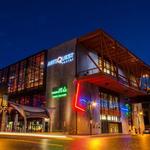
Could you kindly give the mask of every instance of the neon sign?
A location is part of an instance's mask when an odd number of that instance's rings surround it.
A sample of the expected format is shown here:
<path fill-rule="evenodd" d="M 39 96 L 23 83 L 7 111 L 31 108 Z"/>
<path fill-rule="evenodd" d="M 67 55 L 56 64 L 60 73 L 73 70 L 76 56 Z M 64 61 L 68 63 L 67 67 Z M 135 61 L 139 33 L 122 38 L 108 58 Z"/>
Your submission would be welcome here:
<path fill-rule="evenodd" d="M 77 83 L 77 89 L 75 97 L 75 102 L 74 107 L 79 110 L 84 112 L 86 110 L 80 106 L 79 105 L 79 101 L 80 87 L 80 83 Z"/>
<path fill-rule="evenodd" d="M 72 52 L 63 56 L 59 56 L 59 57 L 48 62 L 47 66 L 50 67 L 48 66 L 52 66 L 56 64 L 64 64 L 72 62 L 74 59 L 74 52 Z"/>
<path fill-rule="evenodd" d="M 67 86 L 60 86 L 62 87 L 53 88 L 52 93 L 51 91 L 52 98 L 59 98 L 67 96 L 68 91 Z"/>
<path fill-rule="evenodd" d="M 132 116 L 131 115 L 131 106 L 128 104 L 123 105 L 125 106 L 121 106 L 121 110 L 124 112 L 126 117 Z"/>

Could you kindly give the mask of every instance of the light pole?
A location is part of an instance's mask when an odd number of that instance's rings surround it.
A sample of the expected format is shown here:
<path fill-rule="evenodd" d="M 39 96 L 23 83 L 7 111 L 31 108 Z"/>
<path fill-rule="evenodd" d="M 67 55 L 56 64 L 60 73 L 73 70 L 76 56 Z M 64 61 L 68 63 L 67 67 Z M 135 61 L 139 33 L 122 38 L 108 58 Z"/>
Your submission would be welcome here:
<path fill-rule="evenodd" d="M 143 112 L 141 110 L 138 114 L 138 125 L 139 129 L 138 127 L 139 133 L 140 135 L 141 133 L 141 120 L 140 122 L 141 117 L 143 114 Z"/>
<path fill-rule="evenodd" d="M 90 121 L 90 135 L 92 135 L 92 131 L 93 117 L 93 110 L 97 105 L 98 104 L 94 101 L 90 101 L 90 103 L 89 101 L 87 106 L 88 106 L 89 117 Z"/>
<path fill-rule="evenodd" d="M 0 111 L 1 117 L 2 115 L 1 120 L 1 131 L 4 131 L 5 130 L 6 120 L 6 116 L 7 108 L 8 104 L 7 106 L 7 100 L 5 98 L 1 97 Z"/>

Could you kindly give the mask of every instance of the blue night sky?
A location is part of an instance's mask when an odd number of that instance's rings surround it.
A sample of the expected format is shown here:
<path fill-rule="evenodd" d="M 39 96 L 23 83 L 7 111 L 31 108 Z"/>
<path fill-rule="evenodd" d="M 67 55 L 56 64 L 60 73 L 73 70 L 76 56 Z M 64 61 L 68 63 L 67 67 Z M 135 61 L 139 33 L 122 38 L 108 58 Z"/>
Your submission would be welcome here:
<path fill-rule="evenodd" d="M 146 0 L 78 0 L 35 0 L 1 0 L 0 3 L 0 68 L 12 63 L 16 62 L 16 61 L 35 53 L 43 49 L 52 47 L 67 40 L 71 39 L 95 30 L 98 28 L 102 28 L 103 29 L 124 45 L 130 50 L 142 59 L 147 63 L 150 64 L 150 6 L 150 1 Z"/>

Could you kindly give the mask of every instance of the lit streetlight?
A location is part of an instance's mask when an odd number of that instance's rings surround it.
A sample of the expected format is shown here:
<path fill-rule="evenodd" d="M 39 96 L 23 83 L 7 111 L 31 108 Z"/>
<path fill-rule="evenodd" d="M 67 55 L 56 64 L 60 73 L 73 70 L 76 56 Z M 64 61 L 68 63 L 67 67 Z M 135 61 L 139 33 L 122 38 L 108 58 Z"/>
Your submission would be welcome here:
<path fill-rule="evenodd" d="M 138 122 L 139 130 L 139 134 L 141 134 L 141 123 L 140 118 L 143 114 L 143 112 L 141 111 L 139 112 L 137 118 L 138 116 Z"/>
<path fill-rule="evenodd" d="M 93 117 L 93 110 L 97 105 L 98 104 L 94 101 L 92 101 L 88 102 L 88 103 L 87 107 L 88 105 L 87 109 L 89 113 L 90 121 L 90 135 L 92 135 L 92 131 Z"/>

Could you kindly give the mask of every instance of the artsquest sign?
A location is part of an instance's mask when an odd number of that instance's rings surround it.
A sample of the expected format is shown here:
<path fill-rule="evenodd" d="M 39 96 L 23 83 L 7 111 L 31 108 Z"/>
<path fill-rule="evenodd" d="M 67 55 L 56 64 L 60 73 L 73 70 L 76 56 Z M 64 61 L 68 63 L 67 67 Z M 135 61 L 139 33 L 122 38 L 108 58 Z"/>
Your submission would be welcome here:
<path fill-rule="evenodd" d="M 74 59 L 74 52 L 72 52 L 63 56 L 60 56 L 57 58 L 49 61 L 47 65 L 48 67 L 51 66 L 58 64 L 66 64 L 72 62 Z"/>
<path fill-rule="evenodd" d="M 51 94 L 52 98 L 59 98 L 66 97 L 68 92 L 67 86 L 62 86 L 54 88 L 53 87 Z"/>

